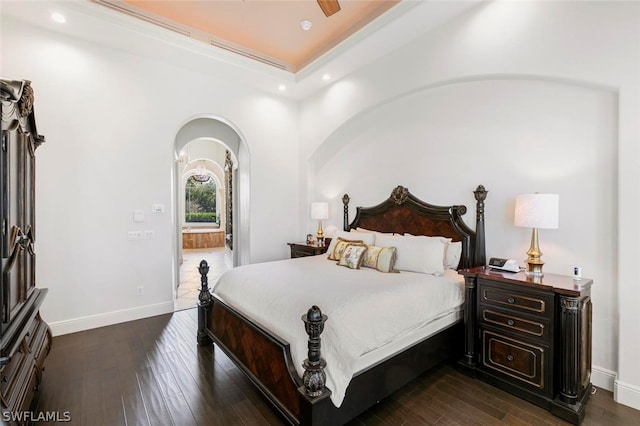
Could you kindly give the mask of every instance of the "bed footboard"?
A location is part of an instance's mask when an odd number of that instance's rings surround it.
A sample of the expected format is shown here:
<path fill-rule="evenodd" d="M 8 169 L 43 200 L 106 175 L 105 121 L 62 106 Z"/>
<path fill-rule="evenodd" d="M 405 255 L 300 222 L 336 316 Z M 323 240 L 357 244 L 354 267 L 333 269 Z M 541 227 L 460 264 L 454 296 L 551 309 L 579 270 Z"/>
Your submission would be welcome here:
<path fill-rule="evenodd" d="M 305 362 L 306 373 L 303 380 L 298 375 L 293 364 L 289 344 L 266 330 L 247 317 L 231 307 L 220 298 L 210 293 L 207 280 L 208 266 L 205 260 L 200 262 L 201 286 L 198 307 L 198 325 L 197 340 L 199 345 L 208 345 L 213 341 L 243 372 L 272 403 L 291 424 L 323 424 L 311 418 L 317 417 L 319 405 L 331 404 L 329 397 L 331 393 L 325 386 L 324 360 L 320 358 L 320 334 L 326 318 L 319 309 L 302 317 L 309 336 L 309 357 Z M 322 320 L 320 325 L 317 320 L 318 314 Z"/>
<path fill-rule="evenodd" d="M 290 345 L 227 304 L 219 296 L 210 294 L 206 276 L 208 269 L 206 261 L 202 261 L 199 269 L 202 276 L 202 284 L 198 307 L 198 328 L 197 337 L 199 345 L 209 345 L 213 341 L 244 373 L 283 416 L 293 425 L 310 425 L 315 426 L 343 424 L 429 369 L 448 359 L 457 359 L 462 353 L 462 322 L 457 323 L 404 351 L 354 376 L 341 407 L 337 409 L 330 400 L 331 391 L 325 387 L 325 362 L 321 357 L 320 335 L 327 317 L 315 306 L 301 317 L 308 335 L 308 358 L 304 361 L 305 373 L 302 380 L 298 375 L 292 361 Z"/>

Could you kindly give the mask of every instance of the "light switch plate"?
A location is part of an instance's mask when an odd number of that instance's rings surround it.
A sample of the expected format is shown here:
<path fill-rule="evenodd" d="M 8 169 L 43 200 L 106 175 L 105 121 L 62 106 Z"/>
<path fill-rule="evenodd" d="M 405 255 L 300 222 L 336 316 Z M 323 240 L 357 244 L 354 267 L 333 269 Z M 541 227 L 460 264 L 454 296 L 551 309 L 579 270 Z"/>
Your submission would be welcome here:
<path fill-rule="evenodd" d="M 145 218 L 144 212 L 141 210 L 136 209 L 136 210 L 133 211 L 133 221 L 136 222 L 144 222 Z"/>
<path fill-rule="evenodd" d="M 152 207 L 152 212 L 155 213 L 164 213 L 165 211 L 165 205 L 163 204 L 159 204 L 153 204 Z"/>

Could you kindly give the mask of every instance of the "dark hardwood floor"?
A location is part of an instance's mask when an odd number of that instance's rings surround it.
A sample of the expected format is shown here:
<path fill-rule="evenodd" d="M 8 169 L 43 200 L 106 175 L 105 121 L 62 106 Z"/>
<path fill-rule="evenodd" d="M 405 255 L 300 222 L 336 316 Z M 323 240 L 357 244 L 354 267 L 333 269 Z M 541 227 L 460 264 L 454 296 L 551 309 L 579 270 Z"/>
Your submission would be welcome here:
<path fill-rule="evenodd" d="M 47 359 L 38 411 L 44 415 L 57 411 L 58 419 L 70 414 L 71 424 L 84 425 L 281 425 L 283 421 L 243 375 L 221 351 L 212 347 L 199 348 L 196 343 L 197 312 L 194 308 L 174 313 L 54 338 L 52 351 Z M 544 410 L 463 374 L 446 364 L 422 376 L 352 421 L 349 425 L 561 425 L 565 423 Z M 640 425 L 640 412 L 614 402 L 611 393 L 599 388 L 588 405 L 584 425 Z"/>

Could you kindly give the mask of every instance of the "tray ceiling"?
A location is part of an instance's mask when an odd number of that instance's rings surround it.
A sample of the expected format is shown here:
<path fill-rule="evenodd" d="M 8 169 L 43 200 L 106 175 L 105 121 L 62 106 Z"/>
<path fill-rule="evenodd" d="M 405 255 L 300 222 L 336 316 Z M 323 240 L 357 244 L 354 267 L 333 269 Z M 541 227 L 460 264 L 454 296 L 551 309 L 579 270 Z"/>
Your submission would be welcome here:
<path fill-rule="evenodd" d="M 91 1 L 203 42 L 250 58 L 287 71 L 296 73 L 366 25 L 396 5 L 400 0 L 339 0 L 341 10 L 329 17 L 325 16 L 316 0 L 214 0 L 184 1 L 168 0 L 160 1 L 138 0 L 91 0 Z M 309 20 L 312 25 L 307 32 L 301 28 L 302 20 Z"/>

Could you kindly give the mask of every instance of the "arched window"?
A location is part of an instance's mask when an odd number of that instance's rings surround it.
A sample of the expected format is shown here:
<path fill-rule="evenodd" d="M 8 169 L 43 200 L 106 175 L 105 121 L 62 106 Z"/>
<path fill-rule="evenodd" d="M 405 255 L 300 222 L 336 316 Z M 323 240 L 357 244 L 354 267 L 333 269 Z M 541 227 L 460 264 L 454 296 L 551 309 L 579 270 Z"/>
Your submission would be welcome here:
<path fill-rule="evenodd" d="M 185 185 L 185 223 L 220 223 L 216 213 L 216 185 L 214 179 L 208 175 L 193 175 L 188 178 Z"/>

